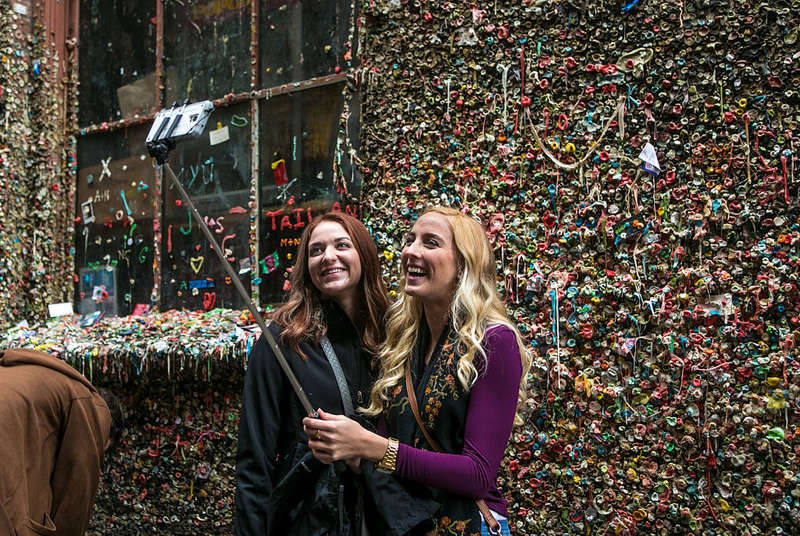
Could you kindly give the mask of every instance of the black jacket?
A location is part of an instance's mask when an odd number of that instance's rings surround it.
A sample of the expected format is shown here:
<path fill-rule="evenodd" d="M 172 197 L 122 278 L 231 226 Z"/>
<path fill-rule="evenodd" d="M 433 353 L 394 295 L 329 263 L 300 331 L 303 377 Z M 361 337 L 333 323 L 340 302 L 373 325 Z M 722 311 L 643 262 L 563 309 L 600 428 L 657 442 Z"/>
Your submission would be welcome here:
<path fill-rule="evenodd" d="M 357 488 L 349 471 L 340 472 L 317 461 L 308 447 L 302 424 L 305 412 L 263 334 L 250 353 L 244 387 L 240 417 L 237 457 L 236 519 L 235 528 L 236 536 L 298 534 L 311 536 L 330 534 L 342 535 L 357 534 L 356 524 L 360 525 Z M 343 414 L 344 409 L 331 367 L 321 348 L 304 343 L 300 346 L 308 358 L 304 360 L 280 343 L 281 327 L 273 322 L 268 328 L 278 343 L 315 409 L 320 408 L 329 412 Z M 327 335 L 347 378 L 353 403 L 357 404 L 359 390 L 366 397 L 371 384 L 368 356 L 362 352 L 359 332 L 337 304 L 330 302 L 324 308 L 328 329 Z"/>
<path fill-rule="evenodd" d="M 322 535 L 359 536 L 363 515 L 371 536 L 400 536 L 436 511 L 439 504 L 430 498 L 407 492 L 405 483 L 393 476 L 375 472 L 372 462 L 362 461 L 362 475 L 356 476 L 351 471 L 324 464 L 315 459 L 307 444 L 308 439 L 302 429 L 303 409 L 266 339 L 262 335 L 251 351 L 245 380 L 240 417 L 236 473 L 237 474 L 235 536 Z M 359 406 L 359 390 L 366 405 L 373 379 L 369 367 L 369 358 L 362 350 L 359 332 L 336 302 L 325 302 L 324 309 L 328 337 L 345 374 L 354 406 Z M 332 370 L 321 348 L 304 343 L 300 346 L 308 358 L 304 361 L 280 343 L 281 327 L 273 323 L 268 328 L 281 348 L 313 406 L 331 413 L 344 414 L 341 398 Z M 373 424 L 356 415 L 363 427 L 374 429 Z"/>

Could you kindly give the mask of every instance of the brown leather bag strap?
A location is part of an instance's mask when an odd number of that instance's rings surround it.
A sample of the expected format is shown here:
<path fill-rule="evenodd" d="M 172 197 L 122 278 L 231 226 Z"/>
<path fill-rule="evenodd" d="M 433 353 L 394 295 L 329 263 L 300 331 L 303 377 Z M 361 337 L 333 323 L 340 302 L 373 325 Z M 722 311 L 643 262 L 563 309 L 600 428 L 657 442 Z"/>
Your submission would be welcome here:
<path fill-rule="evenodd" d="M 418 407 L 417 401 L 411 378 L 410 368 L 406 366 L 405 377 L 406 388 L 408 395 L 409 405 L 419 426 L 427 441 L 435 451 L 440 453 L 444 450 L 431 436 L 422 422 Z M 475 500 L 479 510 L 488 526 L 491 534 L 500 534 L 500 525 L 483 499 Z"/>
<path fill-rule="evenodd" d="M 420 428 L 428 442 L 435 451 L 440 453 L 444 451 L 442 448 L 433 438 L 422 423 L 414 390 L 411 378 L 410 369 L 406 368 L 405 380 L 408 393 L 409 404 L 416 420 Z"/>

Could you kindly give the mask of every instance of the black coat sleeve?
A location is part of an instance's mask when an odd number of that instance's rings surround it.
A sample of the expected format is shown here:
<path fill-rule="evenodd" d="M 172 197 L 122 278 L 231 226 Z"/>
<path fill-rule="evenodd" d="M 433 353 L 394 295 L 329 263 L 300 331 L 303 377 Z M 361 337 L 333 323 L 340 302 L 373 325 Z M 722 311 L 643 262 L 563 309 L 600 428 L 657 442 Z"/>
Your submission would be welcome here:
<path fill-rule="evenodd" d="M 262 335 L 251 351 L 244 383 L 238 436 L 235 504 L 236 508 L 235 527 L 235 536 L 264 536 L 267 532 L 271 495 L 275 486 L 277 458 L 281 442 L 282 412 L 290 398 L 283 372 L 266 338 Z M 291 412 L 283 411 L 286 416 Z"/>

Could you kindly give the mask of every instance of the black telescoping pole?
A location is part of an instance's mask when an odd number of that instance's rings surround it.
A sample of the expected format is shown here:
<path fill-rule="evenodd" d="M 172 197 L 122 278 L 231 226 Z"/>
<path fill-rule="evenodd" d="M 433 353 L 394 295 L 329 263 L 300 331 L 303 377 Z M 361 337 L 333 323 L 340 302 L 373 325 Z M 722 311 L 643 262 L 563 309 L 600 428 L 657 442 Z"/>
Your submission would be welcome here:
<path fill-rule="evenodd" d="M 308 415 L 317 417 L 317 414 L 303 388 L 288 363 L 283 353 L 272 335 L 268 330 L 264 321 L 238 276 L 218 244 L 203 218 L 198 212 L 182 185 L 168 164 L 161 162 L 179 192 L 182 199 L 189 207 L 199 225 L 237 289 L 248 305 L 249 310 L 271 347 L 283 371 L 289 380 L 304 409 Z"/>

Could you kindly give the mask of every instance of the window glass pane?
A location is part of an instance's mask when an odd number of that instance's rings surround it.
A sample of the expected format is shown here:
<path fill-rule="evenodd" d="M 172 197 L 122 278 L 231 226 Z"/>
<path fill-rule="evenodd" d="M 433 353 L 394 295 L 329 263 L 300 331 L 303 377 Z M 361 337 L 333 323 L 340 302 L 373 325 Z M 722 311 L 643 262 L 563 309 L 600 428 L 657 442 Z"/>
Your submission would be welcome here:
<path fill-rule="evenodd" d="M 242 104 L 213 111 L 204 132 L 198 139 L 179 143 L 170 156 L 169 164 L 207 224 L 246 288 L 250 289 L 250 224 L 251 156 L 249 104 Z M 161 306 L 163 310 L 171 309 L 208 310 L 214 308 L 244 309 L 248 304 L 239 294 L 209 242 L 165 170 L 163 180 L 163 213 L 161 252 L 162 262 L 162 283 Z"/>
<path fill-rule="evenodd" d="M 259 136 L 260 156 L 259 176 L 261 200 L 261 230 L 256 281 L 260 280 L 260 300 L 263 305 L 282 301 L 286 267 L 290 266 L 303 228 L 314 215 L 329 210 L 335 203 L 341 211 L 349 208 L 339 203 L 340 196 L 334 185 L 333 159 L 336 146 L 339 120 L 343 105 L 342 84 L 335 84 L 271 98 L 263 102 L 260 108 Z M 359 184 L 347 184 L 350 193 L 356 193 Z"/>
<path fill-rule="evenodd" d="M 78 138 L 77 218 L 75 256 L 77 277 L 75 302 L 77 311 L 82 314 L 101 311 L 108 315 L 124 316 L 132 312 L 136 304 L 150 305 L 153 285 L 154 234 L 153 230 L 154 208 L 153 194 L 155 173 L 144 143 L 149 126 L 136 126 L 121 130 Z"/>
<path fill-rule="evenodd" d="M 250 53 L 251 29 L 250 0 L 183 0 L 168 2 L 165 7 L 165 59 L 166 105 L 187 100 L 193 102 L 218 98 L 230 93 L 242 93 L 250 90 Z"/>
<path fill-rule="evenodd" d="M 345 56 L 349 52 L 348 43 L 351 24 L 351 2 L 338 0 L 265 0 L 260 3 L 261 7 L 259 25 L 259 59 L 260 63 L 259 84 L 261 88 L 268 88 L 332 74 L 339 70 L 346 71 L 348 66 Z"/>
<path fill-rule="evenodd" d="M 80 2 L 79 53 L 79 75 L 80 83 L 78 120 L 80 125 L 84 126 L 148 115 L 155 104 L 156 91 L 155 72 L 155 59 L 156 26 L 153 20 L 156 14 L 156 0 L 89 0 Z"/>

